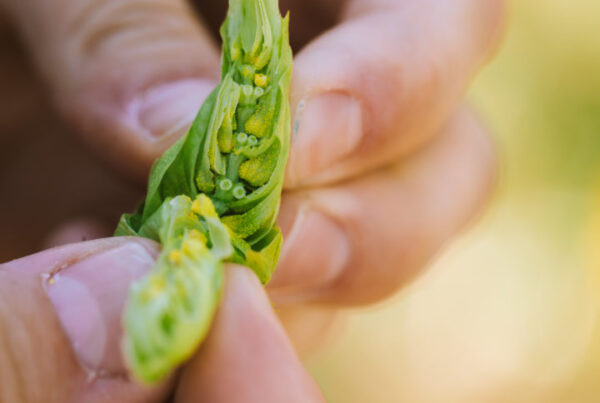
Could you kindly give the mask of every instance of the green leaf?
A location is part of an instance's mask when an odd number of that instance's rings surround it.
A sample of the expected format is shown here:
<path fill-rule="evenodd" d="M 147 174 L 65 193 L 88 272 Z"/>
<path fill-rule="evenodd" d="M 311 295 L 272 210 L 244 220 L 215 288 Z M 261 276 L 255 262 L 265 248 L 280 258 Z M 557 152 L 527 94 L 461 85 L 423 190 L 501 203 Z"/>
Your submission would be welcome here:
<path fill-rule="evenodd" d="M 117 236 L 134 236 L 138 235 L 130 223 L 130 222 L 132 215 L 128 214 L 123 214 L 120 220 L 117 228 L 114 235 Z"/>
<path fill-rule="evenodd" d="M 198 192 L 196 186 L 196 176 L 197 166 L 208 162 L 208 155 L 205 151 L 207 146 L 203 140 L 208 126 L 219 88 L 218 86 L 207 98 L 187 135 L 172 146 L 153 166 L 150 175 L 147 194 L 143 209 L 143 220 L 145 220 L 156 211 L 167 197 L 173 197 L 179 195 L 186 195 L 194 198 Z M 211 178 L 204 178 L 208 183 Z"/>
<path fill-rule="evenodd" d="M 280 252 L 283 240 L 279 228 L 274 228 L 271 233 L 272 238 L 267 246 L 258 251 L 253 250 L 247 251 L 245 264 L 254 271 L 262 283 L 265 284 L 270 280 L 272 274 L 275 269 Z"/>
<path fill-rule="evenodd" d="M 267 196 L 264 200 L 254 207 L 242 214 L 228 216 L 222 217 L 222 221 L 226 225 L 238 236 L 242 238 L 246 238 L 253 234 L 263 226 L 267 222 L 273 218 L 273 206 L 275 206 L 280 196 L 273 192 Z"/>

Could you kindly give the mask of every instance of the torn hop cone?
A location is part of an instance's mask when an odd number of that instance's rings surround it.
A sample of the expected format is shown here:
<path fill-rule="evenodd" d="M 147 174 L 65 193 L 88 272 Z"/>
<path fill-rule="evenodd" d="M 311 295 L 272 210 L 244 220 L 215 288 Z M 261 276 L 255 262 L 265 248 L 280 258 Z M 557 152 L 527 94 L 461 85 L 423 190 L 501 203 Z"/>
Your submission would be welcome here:
<path fill-rule="evenodd" d="M 290 127 L 289 90 L 292 66 L 292 56 L 288 35 L 288 17 L 282 18 L 276 0 L 230 0 L 228 14 L 220 32 L 223 40 L 221 81 L 205 101 L 188 133 L 168 150 L 155 162 L 150 175 L 146 198 L 135 214 L 124 214 L 116 231 L 115 236 L 139 236 L 152 239 L 162 244 L 162 251 L 150 273 L 140 281 L 132 285 L 124 316 L 125 339 L 124 352 L 132 372 L 138 379 L 150 383 L 159 381 L 192 355 L 208 332 L 221 295 L 224 262 L 234 262 L 250 267 L 264 284 L 268 282 L 278 260 L 282 242 L 281 233 L 275 222 L 279 208 L 285 167 L 288 158 Z"/>

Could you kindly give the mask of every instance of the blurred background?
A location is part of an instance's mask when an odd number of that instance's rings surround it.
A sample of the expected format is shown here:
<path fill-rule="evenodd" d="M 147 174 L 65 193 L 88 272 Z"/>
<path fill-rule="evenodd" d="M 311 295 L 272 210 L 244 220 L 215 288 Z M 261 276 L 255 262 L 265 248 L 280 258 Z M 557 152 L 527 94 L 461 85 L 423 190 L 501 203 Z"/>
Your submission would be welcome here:
<path fill-rule="evenodd" d="M 443 403 L 496 402 L 600 402 L 600 331 L 597 295 L 600 291 L 600 1 L 594 0 L 509 1 L 509 28 L 501 53 L 475 82 L 468 97 L 494 131 L 502 164 L 499 187 L 486 214 L 437 258 L 427 273 L 394 300 L 350 315 L 334 342 L 306 362 L 331 402 L 439 402 Z"/>

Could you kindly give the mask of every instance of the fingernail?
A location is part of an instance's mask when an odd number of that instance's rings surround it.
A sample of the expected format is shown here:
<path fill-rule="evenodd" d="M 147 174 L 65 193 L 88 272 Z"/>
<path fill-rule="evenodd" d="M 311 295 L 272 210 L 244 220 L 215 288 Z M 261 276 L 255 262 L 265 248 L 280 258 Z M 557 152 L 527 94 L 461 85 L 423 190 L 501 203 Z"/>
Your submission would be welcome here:
<path fill-rule="evenodd" d="M 289 162 L 290 166 L 289 171 L 294 182 L 303 183 L 309 178 L 326 170 L 350 155 L 357 149 L 361 142 L 363 135 L 363 123 L 361 106 L 357 100 L 343 93 L 332 92 L 313 96 L 305 102 L 301 102 L 296 112 L 295 133 Z"/>
<path fill-rule="evenodd" d="M 46 280 L 46 292 L 53 305 L 64 330 L 71 343 L 73 349 L 82 365 L 87 369 L 94 372 L 121 373 L 125 369 L 120 355 L 121 321 L 121 313 L 128 294 L 130 284 L 145 274 L 153 265 L 154 259 L 148 250 L 138 243 L 130 242 L 124 245 L 98 253 L 72 264 Z"/>
<path fill-rule="evenodd" d="M 326 286 L 339 277 L 349 263 L 351 252 L 350 242 L 344 230 L 330 218 L 319 212 L 312 210 L 301 210 L 284 243 L 280 261 L 269 286 L 271 290 L 297 290 L 298 292 Z"/>
<path fill-rule="evenodd" d="M 148 90 L 132 103 L 133 113 L 137 115 L 141 126 L 147 130 L 152 137 L 163 138 L 175 136 L 180 137 L 186 133 L 196 116 L 203 102 L 216 85 L 213 81 L 202 79 L 187 79 L 158 85 Z"/>

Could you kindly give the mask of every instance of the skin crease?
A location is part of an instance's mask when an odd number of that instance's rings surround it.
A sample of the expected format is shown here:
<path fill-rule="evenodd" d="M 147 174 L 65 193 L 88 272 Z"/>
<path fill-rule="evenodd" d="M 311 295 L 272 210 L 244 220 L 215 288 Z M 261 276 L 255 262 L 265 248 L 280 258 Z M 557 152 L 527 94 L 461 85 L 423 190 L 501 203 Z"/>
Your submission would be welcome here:
<path fill-rule="evenodd" d="M 316 156 L 330 153 L 303 140 L 301 127 L 292 153 L 279 221 L 286 237 L 281 263 L 269 291 L 293 343 L 300 351 L 308 351 L 334 322 L 339 307 L 373 303 L 392 294 L 416 276 L 442 245 L 481 209 L 494 181 L 494 155 L 485 130 L 469 110 L 460 106 L 460 98 L 471 77 L 497 46 L 502 24 L 501 1 L 301 1 L 282 1 L 282 9 L 292 9 L 291 40 L 296 53 L 292 93 L 292 112 L 315 93 L 333 90 L 335 94 L 350 94 L 361 107 L 359 153 L 350 153 L 328 170 Z M 80 10 L 57 7 L 46 11 L 34 1 L 0 0 L 12 17 L 0 18 L 0 130 L 0 262 L 29 254 L 48 246 L 109 235 L 121 212 L 133 210 L 139 201 L 150 162 L 181 134 L 181 130 L 152 142 L 137 126 L 124 126 L 115 115 L 122 109 L 121 96 L 131 97 L 153 85 L 181 78 L 204 77 L 210 82 L 218 76 L 218 46 L 211 38 L 222 18 L 225 2 L 195 2 L 208 26 L 201 30 L 188 8 L 160 0 L 148 2 L 147 11 L 157 10 L 155 25 L 161 26 L 163 15 L 181 23 L 179 31 L 164 30 L 175 39 L 157 48 L 187 56 L 176 66 L 169 65 L 168 57 L 149 58 L 141 51 L 129 57 L 154 61 L 135 64 L 112 56 L 111 51 L 130 55 L 126 43 L 145 51 L 143 35 L 111 36 L 100 18 L 95 26 L 59 23 L 63 17 Z M 51 311 L 41 326 L 63 355 L 65 389 L 56 391 L 66 396 L 86 383 Z M 209 349 L 203 349 L 183 373 L 177 394 L 179 401 L 196 398 L 197 390 L 189 386 L 196 377 L 210 381 L 202 361 L 231 363 L 221 352 L 216 329 Z M 32 392 L 28 401 L 40 401 L 33 385 L 51 370 L 30 361 L 12 371 L 21 376 L 1 381 Z M 376 31 L 399 38 L 382 56 L 367 42 L 355 50 L 350 64 L 334 51 L 345 48 L 344 41 L 358 41 Z M 127 401 L 152 401 L 128 383 L 105 379 L 94 383 L 99 390 L 128 396 Z M 318 233 L 341 234 L 342 244 L 337 271 L 324 271 L 334 245 L 313 242 Z M 273 323 L 271 333 L 288 368 L 306 379 L 285 338 Z M 27 352 L 35 342 L 12 335 L 0 341 L 0 352 L 6 346 Z M 265 307 L 262 293 L 253 287 L 249 297 L 269 323 L 277 322 Z M 82 42 L 53 45 L 66 25 L 82 36 Z M 6 307 L 18 303 L 21 294 L 0 289 Z M 309 401 L 320 399 L 309 381 L 299 386 Z M 334 141 L 341 140 L 345 127 L 325 127 Z M 25 300 L 32 311 L 45 304 L 43 296 Z M 15 313 L 0 311 L 0 325 L 13 323 Z M 325 29 L 347 20 L 338 32 L 319 36 Z M 0 360 L 0 375 L 16 364 Z M 226 399 L 223 389 L 214 389 L 215 399 Z M 31 357 L 48 355 L 42 345 Z M 116 63 L 120 67 L 114 75 L 106 74 Z M 87 49 L 89 58 L 80 58 L 80 49 Z M 411 215 L 397 214 L 399 204 Z M 23 329 L 30 331 L 33 321 L 26 320 Z M 156 402 L 165 392 L 155 391 Z M 95 0 L 83 3 L 94 9 Z M 16 276 L 15 283 L 30 281 Z M 241 287 L 253 282 L 240 279 Z M 374 70 L 368 60 L 376 60 Z"/>

